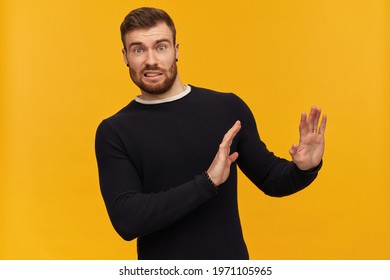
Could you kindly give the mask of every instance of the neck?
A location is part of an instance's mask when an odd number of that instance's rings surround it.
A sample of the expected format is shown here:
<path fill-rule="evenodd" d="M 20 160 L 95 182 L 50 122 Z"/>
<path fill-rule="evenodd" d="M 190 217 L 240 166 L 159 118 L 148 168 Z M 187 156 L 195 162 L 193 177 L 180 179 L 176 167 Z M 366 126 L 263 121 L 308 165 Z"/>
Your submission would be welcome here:
<path fill-rule="evenodd" d="M 175 81 L 171 88 L 167 91 L 161 94 L 151 94 L 142 90 L 141 91 L 141 95 L 139 98 L 143 100 L 150 101 L 159 100 L 169 98 L 181 93 L 186 89 L 186 85 L 182 83 L 178 74 L 177 75 Z"/>

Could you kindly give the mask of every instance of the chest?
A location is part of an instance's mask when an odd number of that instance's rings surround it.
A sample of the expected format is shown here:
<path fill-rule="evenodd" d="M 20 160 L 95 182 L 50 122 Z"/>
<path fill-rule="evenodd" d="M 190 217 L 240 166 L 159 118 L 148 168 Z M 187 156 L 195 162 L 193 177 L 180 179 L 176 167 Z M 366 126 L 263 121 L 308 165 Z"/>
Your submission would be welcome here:
<path fill-rule="evenodd" d="M 185 112 L 178 114 L 173 114 L 161 112 L 157 113 L 152 112 L 145 117 L 139 118 L 133 118 L 130 122 L 136 122 L 137 125 L 131 125 L 127 126 L 127 130 L 121 138 L 130 159 L 137 170 L 146 192 L 159 191 L 169 189 L 171 186 L 183 183 L 193 179 L 196 175 L 207 169 L 213 160 L 224 135 L 230 127 L 233 121 L 225 116 L 211 116 L 200 110 L 197 111 Z"/>

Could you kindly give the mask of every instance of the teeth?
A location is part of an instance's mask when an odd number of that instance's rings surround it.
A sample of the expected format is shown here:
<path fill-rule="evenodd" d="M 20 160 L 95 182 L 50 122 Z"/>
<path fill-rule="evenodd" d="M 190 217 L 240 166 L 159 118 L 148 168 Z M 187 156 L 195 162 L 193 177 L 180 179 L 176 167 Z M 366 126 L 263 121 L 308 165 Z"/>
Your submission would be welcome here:
<path fill-rule="evenodd" d="M 159 73 L 146 73 L 145 76 L 150 77 L 154 77 L 159 75 Z"/>

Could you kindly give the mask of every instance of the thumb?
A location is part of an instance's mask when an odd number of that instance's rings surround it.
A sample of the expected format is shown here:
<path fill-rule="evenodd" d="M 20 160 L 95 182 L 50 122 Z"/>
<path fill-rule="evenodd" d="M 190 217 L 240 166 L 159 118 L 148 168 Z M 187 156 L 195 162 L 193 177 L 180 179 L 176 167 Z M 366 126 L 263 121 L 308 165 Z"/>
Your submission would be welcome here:
<path fill-rule="evenodd" d="M 293 144 L 289 151 L 290 155 L 293 156 L 296 154 L 298 147 L 296 144 Z"/>
<path fill-rule="evenodd" d="M 239 155 L 238 152 L 235 152 L 230 155 L 229 156 L 230 162 L 232 163 L 236 161 Z"/>

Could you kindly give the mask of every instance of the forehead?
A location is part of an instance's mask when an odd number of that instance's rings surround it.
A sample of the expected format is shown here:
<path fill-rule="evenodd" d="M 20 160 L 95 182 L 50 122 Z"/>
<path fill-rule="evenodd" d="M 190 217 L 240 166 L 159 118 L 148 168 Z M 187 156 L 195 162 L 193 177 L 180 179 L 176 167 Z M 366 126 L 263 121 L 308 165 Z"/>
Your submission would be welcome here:
<path fill-rule="evenodd" d="M 128 46 L 133 43 L 138 42 L 136 43 L 148 44 L 153 43 L 158 40 L 165 39 L 170 41 L 171 43 L 173 40 L 173 34 L 169 27 L 164 23 L 159 23 L 155 26 L 150 28 L 141 29 L 137 29 L 129 32 L 125 34 L 125 38 L 126 46 Z"/>

